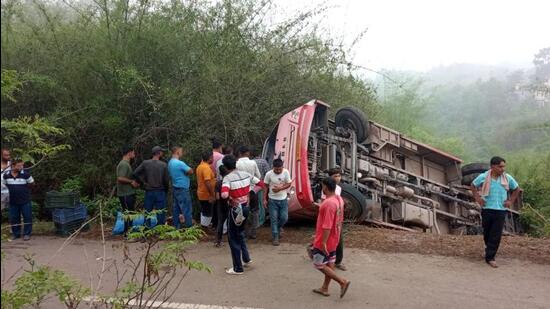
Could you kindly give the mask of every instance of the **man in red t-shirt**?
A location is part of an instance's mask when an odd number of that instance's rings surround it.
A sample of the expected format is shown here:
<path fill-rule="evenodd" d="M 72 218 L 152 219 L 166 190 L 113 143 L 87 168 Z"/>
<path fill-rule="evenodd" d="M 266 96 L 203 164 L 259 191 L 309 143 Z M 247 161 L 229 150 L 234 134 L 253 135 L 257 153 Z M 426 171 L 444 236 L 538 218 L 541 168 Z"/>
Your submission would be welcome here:
<path fill-rule="evenodd" d="M 315 240 L 313 244 L 314 248 L 312 251 L 314 266 L 324 274 L 325 278 L 322 287 L 312 291 L 325 296 L 329 296 L 328 290 L 331 279 L 339 283 L 341 287 L 340 298 L 344 296 L 350 284 L 350 281 L 337 276 L 334 270 L 336 257 L 336 249 L 339 242 L 343 219 L 344 207 L 344 203 L 341 197 L 335 194 L 336 182 L 330 177 L 322 180 L 322 190 L 326 197 L 320 206 L 316 226 Z"/>

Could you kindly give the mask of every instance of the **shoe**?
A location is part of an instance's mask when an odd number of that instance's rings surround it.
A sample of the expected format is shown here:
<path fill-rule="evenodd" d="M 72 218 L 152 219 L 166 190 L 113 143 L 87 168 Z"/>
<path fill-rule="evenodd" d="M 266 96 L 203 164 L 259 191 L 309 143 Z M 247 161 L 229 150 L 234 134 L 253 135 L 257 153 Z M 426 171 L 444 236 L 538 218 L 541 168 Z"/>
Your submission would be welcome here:
<path fill-rule="evenodd" d="M 11 235 L 9 239 L 9 241 L 13 241 L 19 238 L 20 238 L 20 237 L 13 235 Z"/>
<path fill-rule="evenodd" d="M 245 272 L 235 272 L 233 268 L 228 268 L 230 269 L 226 269 L 226 274 L 233 275 L 241 275 Z"/>
<path fill-rule="evenodd" d="M 253 240 L 257 239 L 257 236 L 247 236 L 248 239 L 252 239 Z"/>
<path fill-rule="evenodd" d="M 250 267 L 252 265 L 253 261 L 254 260 L 251 260 L 248 262 L 243 263 L 243 266 L 246 267 Z"/>
<path fill-rule="evenodd" d="M 343 271 L 347 271 L 347 267 L 343 264 L 336 264 L 335 267 Z"/>
<path fill-rule="evenodd" d="M 280 244 L 278 239 L 273 239 L 272 241 L 272 245 L 275 246 L 279 246 Z"/>
<path fill-rule="evenodd" d="M 215 247 L 220 248 L 222 245 L 220 241 L 216 241 L 214 245 Z"/>
<path fill-rule="evenodd" d="M 23 240 L 25 241 L 29 241 L 30 239 L 30 235 L 24 235 Z"/>

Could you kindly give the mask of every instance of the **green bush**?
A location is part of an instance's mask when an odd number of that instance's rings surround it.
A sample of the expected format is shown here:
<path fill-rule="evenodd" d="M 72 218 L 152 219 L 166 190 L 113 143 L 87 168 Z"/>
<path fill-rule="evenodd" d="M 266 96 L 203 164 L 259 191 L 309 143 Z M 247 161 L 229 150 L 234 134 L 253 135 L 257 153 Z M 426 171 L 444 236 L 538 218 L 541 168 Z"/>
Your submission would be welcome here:
<path fill-rule="evenodd" d="M 64 192 L 75 192 L 81 194 L 83 193 L 84 183 L 83 179 L 81 177 L 77 176 L 72 176 L 74 177 L 67 178 L 61 185 L 59 189 L 59 191 Z"/>
<path fill-rule="evenodd" d="M 118 198 L 114 197 L 110 198 L 102 195 L 98 195 L 92 200 L 87 197 L 81 198 L 81 202 L 85 204 L 87 208 L 89 216 L 94 216 L 99 214 L 100 209 L 102 209 L 102 215 L 104 220 L 112 221 L 116 219 L 116 213 L 121 210 L 121 206 Z"/>

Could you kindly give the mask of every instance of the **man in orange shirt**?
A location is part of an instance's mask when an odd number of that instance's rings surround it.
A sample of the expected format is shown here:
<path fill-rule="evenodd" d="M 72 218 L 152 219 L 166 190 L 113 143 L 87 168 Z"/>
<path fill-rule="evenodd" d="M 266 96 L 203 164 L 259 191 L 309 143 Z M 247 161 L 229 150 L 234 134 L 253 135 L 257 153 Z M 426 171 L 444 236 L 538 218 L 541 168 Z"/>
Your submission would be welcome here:
<path fill-rule="evenodd" d="M 197 180 L 198 185 L 197 192 L 198 199 L 201 207 L 201 225 L 207 228 L 210 224 L 212 219 L 213 207 L 215 200 L 215 185 L 216 179 L 214 173 L 211 168 L 211 165 L 213 161 L 213 153 L 211 151 L 203 153 L 201 157 L 202 160 L 196 170 Z"/>

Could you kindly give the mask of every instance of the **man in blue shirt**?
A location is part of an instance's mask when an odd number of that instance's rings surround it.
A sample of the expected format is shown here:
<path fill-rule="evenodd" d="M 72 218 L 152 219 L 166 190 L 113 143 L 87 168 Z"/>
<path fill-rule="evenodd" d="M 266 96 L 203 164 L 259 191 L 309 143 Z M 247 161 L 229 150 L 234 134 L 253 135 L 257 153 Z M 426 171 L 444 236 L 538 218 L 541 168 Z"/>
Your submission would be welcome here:
<path fill-rule="evenodd" d="M 192 204 L 189 190 L 190 184 L 190 180 L 189 175 L 193 175 L 193 169 L 180 159 L 183 155 L 183 151 L 182 147 L 177 146 L 172 148 L 172 157 L 168 164 L 168 170 L 172 180 L 173 198 L 173 221 L 174 225 L 177 229 L 181 228 L 182 223 L 186 227 L 192 227 Z"/>
<path fill-rule="evenodd" d="M 24 162 L 20 159 L 16 159 L 11 162 L 11 170 L 3 174 L 1 180 L 3 185 L 7 187 L 9 191 L 9 220 L 13 234 L 11 239 L 14 240 L 21 237 L 21 216 L 23 216 L 23 239 L 26 241 L 30 240 L 30 236 L 32 231 L 32 207 L 30 185 L 34 182 L 33 178 L 27 170 L 24 170 Z"/>
<path fill-rule="evenodd" d="M 485 253 L 485 260 L 491 267 L 496 268 L 499 266 L 495 263 L 495 258 L 500 242 L 507 212 L 507 209 L 511 207 L 516 200 L 520 192 L 518 183 L 512 176 L 505 173 L 506 162 L 502 157 L 494 156 L 490 162 L 491 168 L 486 172 L 479 175 L 472 183 L 471 187 L 475 200 L 482 208 L 482 226 L 484 231 Z"/>

